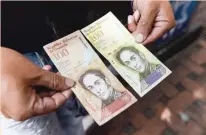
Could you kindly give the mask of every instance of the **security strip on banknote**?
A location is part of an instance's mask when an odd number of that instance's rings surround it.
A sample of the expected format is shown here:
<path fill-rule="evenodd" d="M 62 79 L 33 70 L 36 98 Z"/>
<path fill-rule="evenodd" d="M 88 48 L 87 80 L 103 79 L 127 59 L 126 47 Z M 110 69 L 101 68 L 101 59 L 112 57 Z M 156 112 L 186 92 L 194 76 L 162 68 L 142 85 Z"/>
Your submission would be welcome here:
<path fill-rule="evenodd" d="M 134 37 L 130 33 L 113 14 L 110 12 L 104 16 L 81 30 L 82 32 L 96 49 L 105 57 L 128 84 L 142 97 L 171 73 L 171 71 L 162 63 L 149 51 L 141 44 L 136 43 Z"/>
<path fill-rule="evenodd" d="M 105 123 L 126 109 L 138 100 L 119 82 L 119 81 L 107 68 L 96 53 L 82 35 L 80 31 L 77 31 L 73 33 L 58 40 L 44 46 L 45 50 L 59 71 L 63 76 L 71 78 L 76 81 L 77 84 L 72 89 L 75 94 L 85 108 L 98 124 L 101 125 Z"/>

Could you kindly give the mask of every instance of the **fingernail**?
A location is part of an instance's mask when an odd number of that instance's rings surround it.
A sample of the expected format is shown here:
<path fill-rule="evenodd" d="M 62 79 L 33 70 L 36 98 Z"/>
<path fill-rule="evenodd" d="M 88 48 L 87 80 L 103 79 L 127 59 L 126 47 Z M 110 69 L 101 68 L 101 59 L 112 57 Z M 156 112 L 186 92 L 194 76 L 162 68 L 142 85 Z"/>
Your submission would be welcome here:
<path fill-rule="evenodd" d="M 68 78 L 66 78 L 66 85 L 69 87 L 73 87 L 75 84 L 76 83 L 72 80 Z"/>
<path fill-rule="evenodd" d="M 136 10 L 134 14 L 134 18 L 136 22 L 138 22 L 140 17 L 140 14 L 138 10 Z"/>
<path fill-rule="evenodd" d="M 134 19 L 134 17 L 130 15 L 128 17 L 128 24 L 129 24 L 133 23 Z"/>
<path fill-rule="evenodd" d="M 46 65 L 42 68 L 48 71 L 51 70 L 52 67 L 50 65 Z"/>
<path fill-rule="evenodd" d="M 144 41 L 144 37 L 143 34 L 139 33 L 137 33 L 135 37 L 136 41 L 140 43 Z"/>

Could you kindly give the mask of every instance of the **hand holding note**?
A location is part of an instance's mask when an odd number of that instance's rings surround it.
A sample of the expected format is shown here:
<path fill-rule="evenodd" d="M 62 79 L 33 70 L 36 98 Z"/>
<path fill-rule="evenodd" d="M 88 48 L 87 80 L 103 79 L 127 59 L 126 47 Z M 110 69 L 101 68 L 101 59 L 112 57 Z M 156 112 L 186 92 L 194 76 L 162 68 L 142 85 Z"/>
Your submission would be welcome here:
<path fill-rule="evenodd" d="M 43 47 L 56 66 L 59 71 L 63 76 L 73 78 L 77 82 L 76 86 L 72 89 L 78 98 L 85 108 L 100 126 L 105 123 L 115 116 L 123 111 L 137 101 L 135 97 L 121 84 L 113 74 L 109 71 L 101 60 L 84 38 L 82 34 L 78 31 Z"/>
<path fill-rule="evenodd" d="M 72 92 L 70 88 L 74 86 L 74 81 L 70 79 L 51 72 L 45 70 L 38 67 L 32 63 L 27 59 L 17 52 L 13 50 L 5 48 L 1 48 L 1 60 L 2 64 L 1 69 L 1 76 L 2 82 L 1 89 L 2 87 L 1 94 L 1 112 L 5 117 L 19 121 L 25 120 L 32 117 L 46 114 L 54 111 L 64 103 L 71 96 Z M 37 93 L 37 87 L 44 86 L 43 92 Z M 52 89 L 50 92 L 46 91 L 46 87 Z"/>
<path fill-rule="evenodd" d="M 43 47 L 61 74 L 66 77 L 72 78 L 77 82 L 76 86 L 72 90 L 85 108 L 100 126 L 105 123 L 126 109 L 138 100 L 121 84 L 121 83 L 104 64 L 89 44 L 84 38 L 80 31 L 77 31 Z M 111 64 L 122 77 L 140 96 L 144 96 L 148 92 L 171 73 L 171 71 L 153 55 L 141 44 L 137 44 L 134 38 L 113 14 L 110 12 L 90 25 L 82 29 L 82 32 L 91 43 Z"/>
<path fill-rule="evenodd" d="M 138 43 L 147 44 L 156 40 L 164 34 L 173 27 L 175 26 L 175 20 L 171 6 L 169 2 L 170 1 L 164 0 L 166 1 L 146 0 L 133 0 L 133 8 L 134 14 L 128 16 L 128 28 L 133 34 L 135 38 Z"/>
<path fill-rule="evenodd" d="M 111 12 L 81 30 L 95 48 L 106 58 L 117 71 L 125 80 L 141 97 L 144 95 L 171 73 L 171 71 L 153 55 L 141 44 L 137 44 L 134 38 L 113 14 Z"/>

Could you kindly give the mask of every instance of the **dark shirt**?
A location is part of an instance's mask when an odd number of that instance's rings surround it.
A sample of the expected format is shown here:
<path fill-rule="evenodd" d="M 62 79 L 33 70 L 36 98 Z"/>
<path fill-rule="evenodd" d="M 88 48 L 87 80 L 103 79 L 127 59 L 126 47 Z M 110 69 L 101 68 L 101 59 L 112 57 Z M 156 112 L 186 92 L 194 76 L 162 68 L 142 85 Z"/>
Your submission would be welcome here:
<path fill-rule="evenodd" d="M 28 1 L 22 2 L 16 2 L 4 1 L 1 2 L 2 12 L 2 21 L 1 25 L 2 29 L 2 35 L 1 37 L 2 41 L 2 45 L 16 50 L 22 53 L 32 52 L 41 50 L 43 46 L 57 39 L 67 35 L 88 25 L 108 12 L 111 11 L 122 21 L 122 23 L 126 24 L 127 18 L 131 11 L 131 6 L 129 1 L 116 1 L 112 2 L 108 1 L 101 2 L 89 1 L 81 1 L 49 2 L 32 2 Z M 56 34 L 53 29 L 52 23 L 54 23 Z"/>

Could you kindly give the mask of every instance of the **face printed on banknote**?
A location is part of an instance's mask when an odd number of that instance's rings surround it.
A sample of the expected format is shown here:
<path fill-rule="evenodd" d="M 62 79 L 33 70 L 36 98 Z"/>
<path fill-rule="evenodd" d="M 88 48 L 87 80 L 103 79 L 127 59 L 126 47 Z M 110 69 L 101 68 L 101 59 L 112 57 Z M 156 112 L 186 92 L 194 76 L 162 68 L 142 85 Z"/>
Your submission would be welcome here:
<path fill-rule="evenodd" d="M 153 81 L 152 83 L 148 83 L 150 79 L 150 75 L 155 73 L 152 72 L 159 72 L 159 74 L 163 75 L 166 73 L 166 69 L 160 64 L 155 64 L 150 62 L 145 58 L 144 54 L 139 51 L 134 47 L 130 46 L 126 47 L 124 47 L 119 50 L 116 55 L 117 60 L 119 60 L 120 64 L 124 65 L 124 66 L 133 70 L 139 73 L 140 77 L 141 87 L 141 91 L 142 91 L 151 85 L 152 85 Z M 153 76 L 154 79 L 158 79 L 159 76 Z M 156 70 L 158 71 L 155 71 Z"/>
<path fill-rule="evenodd" d="M 82 32 L 88 39 L 95 48 L 105 57 L 122 77 L 140 96 L 144 96 L 148 92 L 172 72 L 162 63 L 150 52 L 146 49 L 143 45 L 136 43 L 134 37 L 129 32 L 111 12 L 109 13 L 81 30 Z"/>
<path fill-rule="evenodd" d="M 144 54 L 143 54 L 136 49 L 137 48 L 131 47 L 125 47 L 121 48 L 117 53 L 117 56 L 116 56 L 119 61 L 122 65 L 126 65 L 125 66 L 130 68 L 137 72 L 142 73 L 146 71 L 148 69 L 146 69 L 148 65 L 148 61 L 145 58 Z"/>
<path fill-rule="evenodd" d="M 109 79 L 100 71 L 98 70 L 94 70 L 94 69 L 92 70 L 88 70 L 83 74 L 80 77 L 79 82 L 82 86 L 84 88 L 89 91 L 96 96 L 101 99 L 103 104 L 107 106 L 107 105 L 111 104 L 120 97 L 121 97 L 124 92 L 119 91 L 114 89 L 111 85 L 111 83 Z"/>
<path fill-rule="evenodd" d="M 84 88 L 88 90 L 92 93 L 98 97 L 102 100 L 107 100 L 112 96 L 112 92 L 114 91 L 111 85 L 110 86 L 110 82 L 101 71 L 97 70 L 87 70 L 85 73 L 80 76 L 79 82 L 82 86 Z"/>
<path fill-rule="evenodd" d="M 130 93 L 106 67 L 99 57 L 92 48 L 87 42 L 79 31 L 71 34 L 43 47 L 59 71 L 62 75 L 74 79 L 76 82 L 76 86 L 72 89 L 75 94 L 85 108 L 100 126 L 101 125 L 108 121 L 121 112 L 130 106 L 137 101 L 135 97 Z"/>

